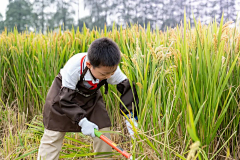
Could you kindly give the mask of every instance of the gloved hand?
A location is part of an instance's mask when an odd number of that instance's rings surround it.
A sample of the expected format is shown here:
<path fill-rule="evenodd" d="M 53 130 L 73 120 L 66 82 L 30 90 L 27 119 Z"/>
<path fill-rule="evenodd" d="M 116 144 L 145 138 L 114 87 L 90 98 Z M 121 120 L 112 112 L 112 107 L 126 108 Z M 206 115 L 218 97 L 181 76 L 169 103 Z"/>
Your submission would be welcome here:
<path fill-rule="evenodd" d="M 98 126 L 95 124 L 87 120 L 87 118 L 83 118 L 78 124 L 81 128 L 82 127 L 81 131 L 84 135 L 88 135 L 92 137 L 95 137 L 94 129 L 95 127 L 98 131 Z"/>
<path fill-rule="evenodd" d="M 132 126 L 129 122 L 128 120 L 125 120 L 126 125 L 129 133 L 132 138 L 135 138 L 133 137 L 134 135 L 134 131 L 132 130 Z M 129 120 L 132 121 L 133 120 L 134 125 L 137 129 L 138 125 L 138 124 L 136 120 L 135 119 L 134 117 L 133 119 Z"/>
<path fill-rule="evenodd" d="M 132 129 L 132 124 L 130 122 L 134 121 L 133 122 L 134 125 L 137 129 L 138 125 L 136 118 L 129 118 L 129 120 L 126 119 L 125 122 L 129 133 L 132 138 L 134 139 L 134 131 Z M 126 116 L 130 117 L 129 114 Z"/>

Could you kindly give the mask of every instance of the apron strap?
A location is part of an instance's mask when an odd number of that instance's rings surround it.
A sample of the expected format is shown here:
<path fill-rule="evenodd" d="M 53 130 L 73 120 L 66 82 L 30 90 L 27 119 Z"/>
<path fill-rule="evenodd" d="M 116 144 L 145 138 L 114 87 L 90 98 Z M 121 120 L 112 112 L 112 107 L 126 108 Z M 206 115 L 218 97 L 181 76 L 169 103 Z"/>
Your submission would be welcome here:
<path fill-rule="evenodd" d="M 87 65 L 84 70 L 83 71 L 83 72 L 80 77 L 80 82 L 82 82 L 85 75 L 88 69 Z"/>
<path fill-rule="evenodd" d="M 108 84 L 106 79 L 105 84 L 105 93 L 103 94 L 107 94 L 108 92 Z"/>

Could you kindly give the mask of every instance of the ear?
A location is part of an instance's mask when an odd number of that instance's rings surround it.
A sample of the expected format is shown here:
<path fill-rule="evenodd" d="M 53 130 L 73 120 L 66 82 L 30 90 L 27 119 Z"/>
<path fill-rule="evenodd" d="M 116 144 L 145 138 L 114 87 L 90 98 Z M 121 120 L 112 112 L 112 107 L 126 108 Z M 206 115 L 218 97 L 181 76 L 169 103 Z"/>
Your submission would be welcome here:
<path fill-rule="evenodd" d="M 86 61 L 86 66 L 89 68 L 91 68 L 91 63 L 88 61 Z"/>

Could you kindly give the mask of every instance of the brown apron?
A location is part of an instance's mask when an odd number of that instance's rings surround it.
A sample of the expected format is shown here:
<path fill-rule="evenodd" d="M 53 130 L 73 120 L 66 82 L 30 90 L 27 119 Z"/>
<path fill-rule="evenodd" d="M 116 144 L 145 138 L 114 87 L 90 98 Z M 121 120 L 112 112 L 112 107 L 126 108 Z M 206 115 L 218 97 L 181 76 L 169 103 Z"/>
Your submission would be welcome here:
<path fill-rule="evenodd" d="M 43 112 L 43 119 L 44 127 L 50 130 L 65 132 L 81 132 L 81 127 L 78 126 L 78 121 L 85 117 L 90 121 L 96 124 L 99 128 L 99 129 L 112 126 L 107 112 L 105 106 L 101 93 L 99 89 L 101 86 L 105 84 L 105 93 L 107 93 L 107 84 L 106 80 L 102 80 L 98 85 L 96 89 L 91 90 L 86 88 L 83 83 L 83 78 L 86 73 L 88 69 L 86 66 L 76 87 L 78 89 L 74 90 L 65 87 L 61 87 L 62 85 L 62 78 L 60 74 L 56 76 L 48 92 Z"/>

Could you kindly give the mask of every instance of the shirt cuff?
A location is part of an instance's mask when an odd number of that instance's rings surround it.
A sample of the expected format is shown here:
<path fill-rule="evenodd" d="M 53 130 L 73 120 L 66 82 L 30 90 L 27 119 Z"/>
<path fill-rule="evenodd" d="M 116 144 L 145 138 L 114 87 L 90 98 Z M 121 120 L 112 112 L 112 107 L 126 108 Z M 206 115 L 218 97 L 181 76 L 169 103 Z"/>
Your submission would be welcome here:
<path fill-rule="evenodd" d="M 138 117 L 136 115 L 134 118 L 138 121 Z M 129 114 L 131 114 L 131 118 L 133 118 L 133 116 L 132 112 Z M 130 115 L 128 114 L 127 113 L 127 117 L 130 118 Z"/>

